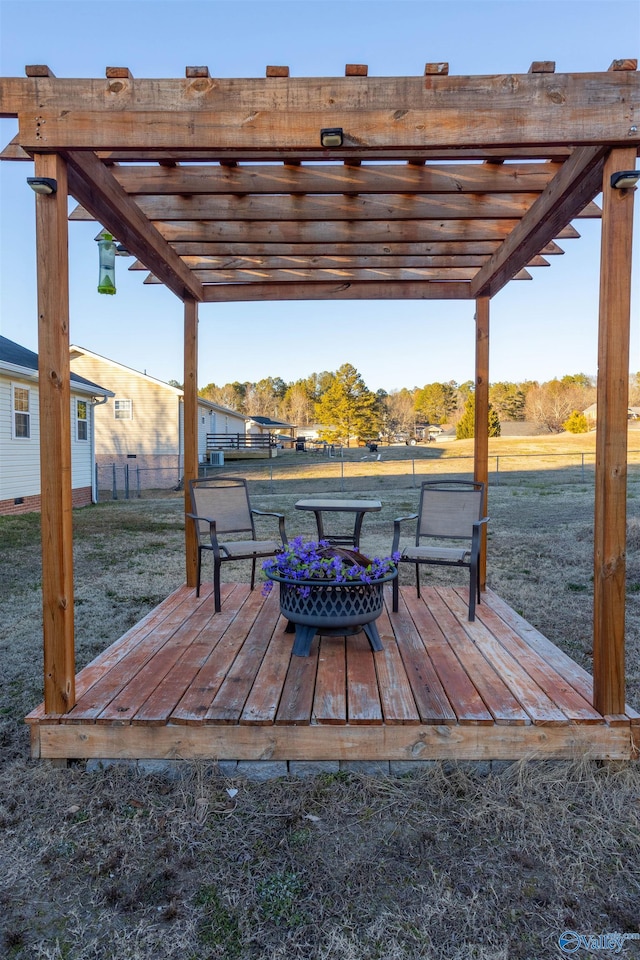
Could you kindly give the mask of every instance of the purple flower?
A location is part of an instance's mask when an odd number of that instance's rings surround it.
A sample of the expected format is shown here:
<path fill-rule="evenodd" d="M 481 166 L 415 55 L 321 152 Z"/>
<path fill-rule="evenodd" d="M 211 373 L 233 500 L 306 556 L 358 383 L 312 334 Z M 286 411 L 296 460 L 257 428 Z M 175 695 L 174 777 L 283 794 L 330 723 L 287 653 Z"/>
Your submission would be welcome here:
<path fill-rule="evenodd" d="M 367 559 L 357 552 L 333 547 L 326 541 L 304 541 L 302 537 L 295 537 L 289 544 L 278 551 L 275 556 L 264 561 L 262 567 L 264 572 L 268 578 L 274 577 L 292 581 L 328 581 L 337 583 L 352 582 L 370 583 L 396 573 L 396 564 L 399 557 L 397 553 L 392 557 Z M 310 594 L 310 586 L 300 585 L 297 589 L 304 597 Z M 268 593 L 271 586 L 270 581 L 263 592 Z"/>

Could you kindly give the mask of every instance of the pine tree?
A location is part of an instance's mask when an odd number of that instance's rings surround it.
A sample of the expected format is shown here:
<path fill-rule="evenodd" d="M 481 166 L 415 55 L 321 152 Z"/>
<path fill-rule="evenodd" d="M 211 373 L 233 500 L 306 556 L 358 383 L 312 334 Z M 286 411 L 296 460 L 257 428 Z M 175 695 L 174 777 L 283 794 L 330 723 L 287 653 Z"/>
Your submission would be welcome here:
<path fill-rule="evenodd" d="M 475 395 L 471 393 L 466 402 L 462 416 L 456 427 L 456 438 L 461 440 L 475 437 Z M 496 411 L 489 404 L 488 427 L 488 433 L 489 437 L 496 437 L 500 436 L 500 422 Z"/>
<path fill-rule="evenodd" d="M 349 446 L 351 438 L 366 439 L 378 436 L 380 417 L 378 399 L 374 393 L 368 389 L 358 371 L 351 364 L 343 364 L 335 374 L 331 383 L 323 393 L 315 409 L 316 418 L 325 428 L 320 434 L 320 438 L 332 443 L 341 442 Z"/>
<path fill-rule="evenodd" d="M 447 422 L 456 408 L 456 392 L 452 383 L 434 383 L 426 385 L 417 392 L 415 402 L 415 411 L 418 416 L 424 419 L 429 423 L 439 425 Z"/>

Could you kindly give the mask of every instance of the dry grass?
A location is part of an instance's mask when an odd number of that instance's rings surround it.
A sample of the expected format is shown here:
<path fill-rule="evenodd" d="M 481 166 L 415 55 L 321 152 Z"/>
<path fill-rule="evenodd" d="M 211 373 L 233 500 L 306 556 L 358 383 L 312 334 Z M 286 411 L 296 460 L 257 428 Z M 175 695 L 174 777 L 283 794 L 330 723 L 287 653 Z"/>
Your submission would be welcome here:
<path fill-rule="evenodd" d="M 561 956 L 557 939 L 566 928 L 586 935 L 610 932 L 640 934 L 640 765 L 548 762 L 513 764 L 500 775 L 485 776 L 463 764 L 434 764 L 423 775 L 402 779 L 335 775 L 260 784 L 225 780 L 211 764 L 186 764 L 183 777 L 143 775 L 118 767 L 87 775 L 81 763 L 62 771 L 30 760 L 23 716 L 40 701 L 42 685 L 38 516 L 0 520 L 2 696 L 0 955 L 19 960 L 214 960 L 285 958 L 289 960 L 544 960 Z M 561 483 L 555 470 L 492 489 L 489 585 L 578 661 L 590 669 L 593 492 L 590 483 Z M 102 504 L 75 512 L 77 664 L 84 665 L 183 581 L 182 502 L 177 497 Z M 640 709 L 640 482 L 633 479 L 629 490 L 628 623 L 628 700 Z M 372 553 L 389 551 L 392 518 L 415 508 L 417 491 L 389 477 L 360 484 L 359 494 L 383 499 L 384 511 L 366 518 L 363 546 Z M 255 505 L 284 511 L 291 531 L 313 534 L 313 516 L 294 511 L 294 500 L 317 489 L 284 481 L 255 483 Z M 640 958 L 640 940 L 628 939 L 619 955 Z M 227 578 L 246 579 L 246 566 L 225 567 Z M 581 949 L 577 957 L 601 957 L 604 951 Z"/>

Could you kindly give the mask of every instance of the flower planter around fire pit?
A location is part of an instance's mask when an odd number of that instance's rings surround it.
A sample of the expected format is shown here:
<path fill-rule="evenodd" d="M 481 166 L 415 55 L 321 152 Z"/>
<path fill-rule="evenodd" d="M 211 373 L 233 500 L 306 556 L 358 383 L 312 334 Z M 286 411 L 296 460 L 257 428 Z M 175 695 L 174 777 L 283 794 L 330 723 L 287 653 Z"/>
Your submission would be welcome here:
<path fill-rule="evenodd" d="M 278 573 L 278 559 L 264 563 L 266 577 L 280 584 L 280 610 L 289 622 L 288 630 L 295 628 L 296 637 L 292 653 L 297 656 L 308 656 L 313 638 L 317 634 L 324 636 L 349 636 L 364 631 L 374 651 L 383 649 L 375 621 L 383 610 L 383 585 L 397 577 L 397 570 L 390 559 L 370 561 L 358 553 L 329 546 L 323 543 L 307 545 L 294 540 L 287 550 L 281 552 L 289 562 L 298 553 L 306 551 L 296 578 Z M 307 560 L 311 554 L 316 562 L 312 564 Z M 358 579 L 358 572 L 367 579 Z M 300 578 L 307 571 L 308 578 Z M 286 564 L 280 561 L 280 570 Z"/>

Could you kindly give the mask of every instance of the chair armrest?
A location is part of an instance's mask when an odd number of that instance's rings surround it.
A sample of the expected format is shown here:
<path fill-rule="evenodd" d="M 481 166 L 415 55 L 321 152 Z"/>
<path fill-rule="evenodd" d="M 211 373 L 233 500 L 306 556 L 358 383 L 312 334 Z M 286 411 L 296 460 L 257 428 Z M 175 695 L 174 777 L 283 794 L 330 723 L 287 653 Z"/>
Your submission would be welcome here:
<path fill-rule="evenodd" d="M 250 512 L 254 515 L 267 517 L 270 516 L 278 519 L 279 531 L 280 537 L 284 545 L 288 544 L 288 541 L 285 530 L 285 515 L 277 512 L 265 511 L 252 508 Z"/>
<path fill-rule="evenodd" d="M 199 540 L 201 533 L 197 523 L 201 522 L 208 523 L 212 544 L 215 540 L 215 547 L 217 550 L 217 535 L 216 522 L 214 519 L 207 517 L 203 517 L 187 512 L 186 517 L 194 520 L 196 524 L 196 528 Z"/>
<path fill-rule="evenodd" d="M 472 540 L 471 549 L 472 555 L 476 555 L 479 553 L 482 527 L 486 525 L 489 521 L 490 517 L 483 517 L 483 518 L 473 523 Z"/>
<path fill-rule="evenodd" d="M 414 520 L 418 519 L 418 514 L 414 514 L 412 515 L 399 517 L 394 519 L 394 533 L 391 553 L 394 554 L 398 549 L 400 538 L 400 524 L 404 521 Z"/>
<path fill-rule="evenodd" d="M 199 521 L 211 524 L 215 529 L 216 522 L 213 518 L 205 517 L 190 513 L 186 513 L 185 516 L 195 521 Z"/>

